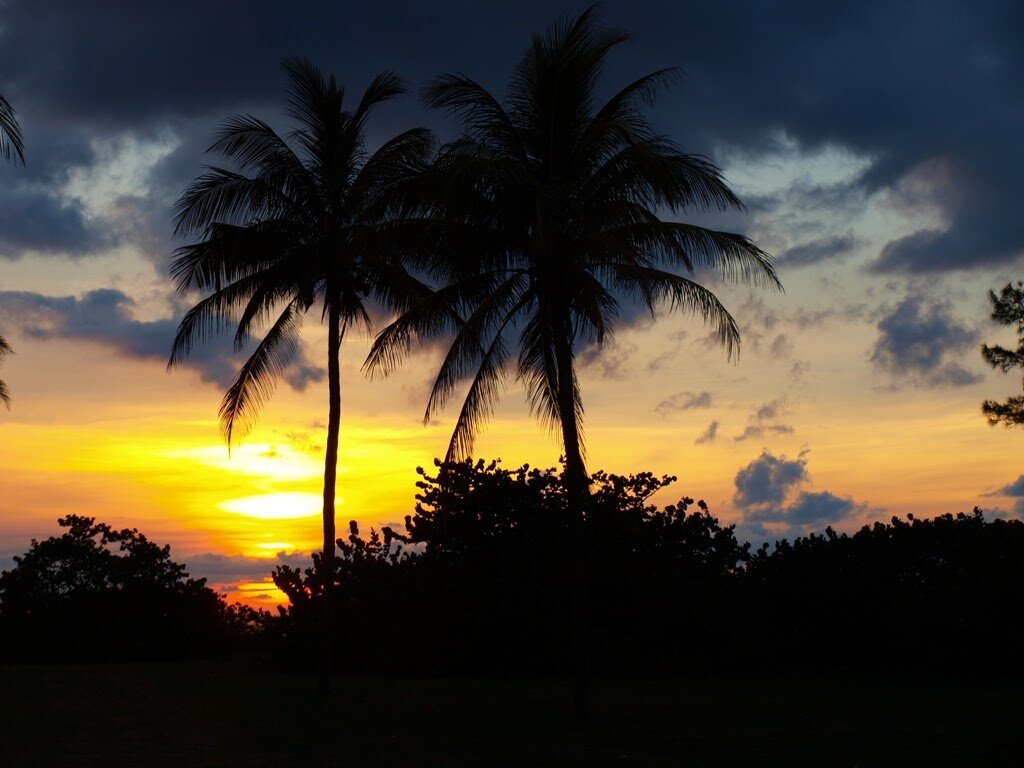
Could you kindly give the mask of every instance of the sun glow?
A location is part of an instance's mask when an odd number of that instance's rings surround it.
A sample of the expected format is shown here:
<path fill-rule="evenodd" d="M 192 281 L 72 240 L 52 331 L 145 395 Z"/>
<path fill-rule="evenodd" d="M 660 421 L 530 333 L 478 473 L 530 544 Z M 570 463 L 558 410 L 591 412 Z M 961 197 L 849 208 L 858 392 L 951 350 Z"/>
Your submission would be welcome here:
<path fill-rule="evenodd" d="M 294 519 L 314 516 L 321 512 L 323 503 L 321 495 L 305 492 L 283 492 L 256 495 L 222 501 L 218 506 L 225 511 L 254 518 L 273 520 Z M 277 544 L 262 545 L 258 547 L 277 546 Z M 337 498 L 336 503 L 341 504 L 341 500 Z"/>

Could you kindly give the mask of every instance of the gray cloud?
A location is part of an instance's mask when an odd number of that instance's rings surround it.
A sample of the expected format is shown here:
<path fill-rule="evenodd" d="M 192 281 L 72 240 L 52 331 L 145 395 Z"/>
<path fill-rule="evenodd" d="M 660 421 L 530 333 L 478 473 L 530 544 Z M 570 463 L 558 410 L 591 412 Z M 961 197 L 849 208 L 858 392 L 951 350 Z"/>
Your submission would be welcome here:
<path fill-rule="evenodd" d="M 924 386 L 966 386 L 982 380 L 982 375 L 969 371 L 956 359 L 975 347 L 979 339 L 978 331 L 955 320 L 949 304 L 931 301 L 921 294 L 913 294 L 908 296 L 878 322 L 878 335 L 870 357 L 876 368 L 898 378 L 904 378 Z"/>
<path fill-rule="evenodd" d="M 966 5 L 952 0 L 894 5 L 880 0 L 825 6 L 810 0 L 734 0 L 715 4 L 608 3 L 601 12 L 608 25 L 634 31 L 637 42 L 617 50 L 608 65 L 609 88 L 642 72 L 676 64 L 688 75 L 661 104 L 656 123 L 690 151 L 722 156 L 729 150 L 753 158 L 779 150 L 780 135 L 806 152 L 836 146 L 872 160 L 866 171 L 852 183 L 834 188 L 801 181 L 788 198 L 764 203 L 764 214 L 807 203 L 838 210 L 850 201 L 880 190 L 900 191 L 913 178 L 944 219 L 943 229 L 888 244 L 875 266 L 878 270 L 915 273 L 1009 263 L 1024 251 L 1024 225 L 1015 203 L 1024 197 L 1021 92 L 1024 64 L 1018 31 L 1024 27 L 1024 6 L 1013 0 Z M 231 3 L 96 2 L 11 0 L 4 4 L 0 68 L 5 74 L 4 93 L 17 107 L 27 140 L 28 170 L 45 159 L 38 137 L 155 132 L 168 126 L 187 131 L 187 149 L 174 160 L 189 178 L 198 172 L 203 144 L 218 119 L 234 112 L 279 115 L 282 85 L 277 61 L 296 52 L 339 74 L 352 90 L 360 89 L 377 72 L 390 67 L 417 84 L 442 72 L 463 71 L 498 92 L 531 36 L 560 15 L 579 13 L 581 6 L 568 0 L 528 0 L 506 7 L 460 2 L 443 5 L 387 0 L 362 8 L 356 25 L 346 4 L 311 1 L 300 15 L 283 3 L 249 2 L 243 15 Z M 436 113 L 425 114 L 412 96 L 381 111 L 371 140 L 426 122 L 451 135 L 453 124 Z M 819 234 L 782 254 L 791 264 L 812 263 L 850 245 L 841 235 L 832 242 Z M 920 168 L 940 160 L 949 175 L 920 179 Z M 695 36 L 680 50 L 677 29 L 713 30 L 714 34 Z M 730 40 L 731 56 L 721 56 L 722 39 Z M 182 45 L 202 55 L 181 56 Z"/>
<path fill-rule="evenodd" d="M 747 517 L 748 522 L 763 523 L 776 523 L 791 526 L 821 526 L 838 522 L 850 516 L 858 508 L 852 499 L 839 497 L 827 491 L 819 492 L 801 492 L 791 505 L 784 507 L 769 507 L 753 510 Z"/>
<path fill-rule="evenodd" d="M 826 491 L 814 492 L 799 490 L 810 478 L 807 468 L 807 453 L 806 449 L 794 461 L 782 456 L 777 457 L 767 451 L 737 472 L 735 479 L 736 491 L 732 500 L 742 516 L 736 528 L 738 537 L 756 543 L 801 535 L 814 528 L 820 528 L 847 520 L 856 513 L 868 510 L 867 505 Z"/>
<path fill-rule="evenodd" d="M 114 289 L 100 289 L 86 293 L 80 298 L 72 296 L 54 297 L 26 292 L 0 292 L 0 314 L 8 325 L 19 328 L 27 336 L 41 340 L 58 339 L 74 339 L 98 343 L 126 357 L 149 360 L 166 364 L 178 323 L 175 318 L 141 322 L 133 317 L 135 301 L 122 292 Z M 184 366 L 197 372 L 204 381 L 217 383 L 223 388 L 230 384 L 243 357 L 234 352 L 226 339 L 220 344 L 208 343 L 194 349 Z M 284 378 L 289 385 L 301 391 L 310 383 L 321 380 L 325 374 L 307 358 L 305 350 L 301 349 L 293 367 Z"/>
<path fill-rule="evenodd" d="M 758 505 L 781 503 L 791 489 L 808 479 L 806 464 L 806 452 L 801 453 L 795 460 L 788 460 L 785 456 L 777 457 L 765 450 L 760 456 L 738 471 L 734 481 L 736 489 L 733 500 L 738 507 L 745 508 Z"/>
<path fill-rule="evenodd" d="M 818 238 L 788 249 L 779 255 L 778 263 L 782 267 L 802 267 L 814 265 L 827 260 L 838 260 L 848 255 L 862 243 L 850 232 L 840 236 Z"/>
<path fill-rule="evenodd" d="M 674 394 L 662 401 L 654 408 L 655 412 L 664 417 L 672 413 L 687 410 L 712 407 L 713 395 L 707 391 L 702 391 L 698 393 L 687 391 L 682 391 Z"/>
<path fill-rule="evenodd" d="M 1013 514 L 1018 518 L 1024 519 L 1024 475 L 1020 475 L 1015 481 L 997 490 L 984 494 L 987 496 L 1007 496 L 1015 499 L 1013 510 Z"/>
<path fill-rule="evenodd" d="M 795 431 L 792 426 L 775 421 L 787 411 L 784 398 L 779 398 L 760 405 L 749 417 L 749 423 L 743 432 L 733 438 L 735 442 L 741 442 L 749 439 L 763 437 L 767 435 L 791 434 Z"/>
<path fill-rule="evenodd" d="M 1002 495 L 1014 497 L 1024 498 L 1024 475 L 1020 475 L 1016 480 L 1011 483 L 988 495 Z"/>
<path fill-rule="evenodd" d="M 714 419 L 707 427 L 700 437 L 695 440 L 695 444 L 706 444 L 714 442 L 717 438 L 720 422 Z"/>
<path fill-rule="evenodd" d="M 769 435 L 793 434 L 794 430 L 792 426 L 783 424 L 762 425 L 756 424 L 746 426 L 743 432 L 733 437 L 735 442 L 740 442 L 754 438 L 760 438 Z"/>

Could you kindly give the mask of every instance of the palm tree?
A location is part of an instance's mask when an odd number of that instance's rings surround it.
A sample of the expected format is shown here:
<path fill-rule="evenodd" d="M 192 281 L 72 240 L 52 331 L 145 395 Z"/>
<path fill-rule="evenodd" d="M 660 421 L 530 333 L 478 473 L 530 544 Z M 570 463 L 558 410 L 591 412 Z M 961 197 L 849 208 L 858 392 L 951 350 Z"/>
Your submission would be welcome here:
<path fill-rule="evenodd" d="M 420 128 L 401 133 L 371 154 L 365 148 L 366 123 L 374 107 L 405 92 L 401 79 L 388 71 L 375 77 L 352 112 L 344 109 L 344 87 L 303 59 L 289 59 L 282 63 L 289 79 L 287 113 L 299 126 L 284 139 L 258 117 L 234 116 L 224 121 L 210 149 L 237 165 L 236 171 L 211 166 L 184 191 L 173 210 L 175 234 L 200 235 L 201 241 L 176 250 L 170 269 L 180 293 L 209 293 L 184 315 L 174 339 L 169 368 L 183 362 L 196 343 L 233 326 L 236 350 L 266 329 L 224 396 L 220 409 L 221 428 L 229 446 L 249 429 L 296 350 L 304 314 L 318 303 L 327 327 L 327 360 L 329 399 L 323 494 L 323 551 L 316 569 L 322 574 L 325 610 L 329 612 L 335 564 L 335 493 L 341 412 L 340 347 L 347 331 L 354 326 L 370 327 L 367 303 L 377 300 L 391 310 L 406 309 L 411 296 L 426 289 L 387 254 L 386 224 L 396 211 L 395 193 L 410 170 L 423 165 L 434 144 L 430 132 Z M 321 681 L 329 685 L 329 667 Z"/>
<path fill-rule="evenodd" d="M 4 96 L 0 94 L 0 156 L 7 160 L 13 159 L 24 163 L 24 157 L 23 153 L 24 147 L 22 134 L 13 108 Z"/>
<path fill-rule="evenodd" d="M 10 406 L 10 396 L 6 384 L 3 380 L 0 380 L 0 400 L 9 410 Z M 5 339 L 0 335 L 0 359 L 9 354 L 13 354 L 13 350 Z"/>
<path fill-rule="evenodd" d="M 695 313 L 710 325 L 730 356 L 739 349 L 737 323 L 712 292 L 692 279 L 696 269 L 709 268 L 734 281 L 780 289 L 770 257 L 745 237 L 658 216 L 700 209 L 743 209 L 715 166 L 704 158 L 684 153 L 673 141 L 655 131 L 641 110 L 676 73 L 670 68 L 641 77 L 600 105 L 595 92 L 607 54 L 630 36 L 598 28 L 593 7 L 575 19 L 558 24 L 533 42 L 512 75 L 504 103 L 466 75 L 445 75 L 431 82 L 424 91 L 425 104 L 461 118 L 464 135 L 443 148 L 431 173 L 435 194 L 423 202 L 427 213 L 446 225 L 445 251 L 429 265 L 443 287 L 390 324 L 376 339 L 365 367 L 386 376 L 419 339 L 452 332 L 454 339 L 437 375 L 426 409 L 427 420 L 467 378 L 470 383 L 449 444 L 448 460 L 469 454 L 476 430 L 491 413 L 509 368 L 525 386 L 532 412 L 561 436 L 573 551 L 573 590 L 577 713 L 584 716 L 587 709 L 584 518 L 589 486 L 581 427 L 583 408 L 574 355 L 585 344 L 601 345 L 612 334 L 621 311 L 620 295 L 641 301 L 652 314 L 661 308 Z"/>

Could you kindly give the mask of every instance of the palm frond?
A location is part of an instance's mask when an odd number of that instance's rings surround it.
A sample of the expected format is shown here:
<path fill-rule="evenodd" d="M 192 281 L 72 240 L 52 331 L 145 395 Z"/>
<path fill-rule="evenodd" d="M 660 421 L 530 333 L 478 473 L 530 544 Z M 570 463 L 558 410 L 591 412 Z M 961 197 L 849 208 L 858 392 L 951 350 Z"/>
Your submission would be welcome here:
<path fill-rule="evenodd" d="M 18 122 L 13 108 L 4 96 L 0 94 L 0 157 L 6 160 L 14 159 L 19 162 L 24 163 L 24 142 L 20 126 Z"/>
<path fill-rule="evenodd" d="M 700 316 L 712 329 L 719 343 L 726 351 L 728 360 L 739 356 L 740 334 L 735 320 L 712 291 L 696 282 L 677 274 L 653 268 L 631 265 L 613 265 L 609 270 L 611 281 L 619 291 L 628 294 L 641 295 L 652 312 L 663 305 L 669 311 L 679 311 Z"/>
<path fill-rule="evenodd" d="M 0 380 L 0 400 L 9 410 L 11 400 L 9 391 L 6 384 L 3 380 Z M 13 350 L 7 341 L 0 335 L 0 358 L 13 353 Z"/>
<path fill-rule="evenodd" d="M 250 301 L 266 285 L 264 273 L 256 272 L 226 286 L 200 301 L 187 311 L 180 322 L 172 345 L 172 349 L 168 364 L 169 369 L 181 365 L 196 345 L 204 343 L 230 329 L 238 315 Z"/>
<path fill-rule="evenodd" d="M 292 303 L 286 306 L 279 317 L 243 365 L 223 398 L 219 413 L 222 432 L 229 447 L 234 438 L 243 436 L 250 430 L 259 411 L 274 392 L 277 380 L 283 375 L 286 367 L 296 352 L 298 343 L 298 332 L 301 326 L 301 311 Z"/>
<path fill-rule="evenodd" d="M 461 381 L 467 378 L 484 353 L 484 344 L 490 345 L 486 340 L 500 334 L 528 303 L 531 295 L 527 281 L 519 275 L 513 275 L 483 294 L 471 296 L 470 300 L 473 310 L 461 325 L 440 366 L 429 396 L 424 419 L 429 421 L 433 412 L 444 405 Z"/>

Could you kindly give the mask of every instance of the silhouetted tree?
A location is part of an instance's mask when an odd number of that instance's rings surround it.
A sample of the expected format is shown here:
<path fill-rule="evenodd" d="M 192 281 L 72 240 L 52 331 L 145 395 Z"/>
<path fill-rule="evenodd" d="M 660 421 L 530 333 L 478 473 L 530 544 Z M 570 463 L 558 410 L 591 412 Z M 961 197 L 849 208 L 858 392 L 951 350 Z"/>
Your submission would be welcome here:
<path fill-rule="evenodd" d="M 997 648 L 1024 629 L 1024 594 L 1020 563 L 1024 557 L 1024 523 L 1018 520 L 985 520 L 980 508 L 969 514 L 944 514 L 931 519 L 893 517 L 889 523 L 876 522 L 848 536 L 831 530 L 778 543 L 773 551 L 764 546 L 751 561 L 736 607 L 749 618 L 745 655 L 753 665 L 849 667 L 858 669 L 927 667 L 934 670 L 983 672 L 987 662 L 978 656 L 978 648 Z M 1000 672 L 1022 666 L 1008 655 L 999 661 Z"/>
<path fill-rule="evenodd" d="M 353 523 L 348 540 L 340 540 L 335 592 L 338 619 L 338 658 L 373 659 L 395 671 L 421 674 L 447 671 L 538 674 L 558 671 L 571 657 L 567 594 L 549 587 L 553 579 L 568 578 L 566 489 L 563 471 L 525 466 L 506 470 L 498 462 L 468 461 L 440 463 L 433 474 L 421 469 L 415 513 L 406 517 L 403 532 L 386 527 L 361 539 Z M 688 652 L 711 634 L 709 617 L 721 612 L 725 593 L 747 557 L 747 546 L 736 543 L 732 527 L 721 527 L 702 504 L 686 498 L 660 509 L 648 501 L 651 494 L 668 486 L 675 478 L 641 474 L 627 477 L 597 472 L 586 519 L 596 666 L 608 672 L 624 669 L 652 671 L 697 666 Z M 316 599 L 323 592 L 318 570 L 281 566 L 273 578 L 292 603 L 281 617 L 291 659 L 307 657 Z M 643 649 L 656 644 L 663 654 L 653 658 Z"/>
<path fill-rule="evenodd" d="M 50 661 L 161 658 L 218 654 L 239 626 L 256 617 L 252 611 L 234 611 L 201 579 L 190 579 L 185 566 L 170 559 L 170 547 L 156 545 L 135 529 L 117 530 L 90 517 L 71 515 L 58 520 L 65 533 L 40 541 L 33 539 L 26 554 L 14 557 L 15 567 L 0 574 L 0 643 L 9 656 Z"/>
<path fill-rule="evenodd" d="M 992 319 L 1001 324 L 1009 326 L 1016 325 L 1019 342 L 1016 351 L 997 346 L 982 345 L 982 356 L 993 368 L 997 368 L 1006 373 L 1015 368 L 1024 366 L 1024 282 L 1018 281 L 1016 286 L 1008 283 L 997 296 L 993 291 L 989 291 L 989 298 L 993 308 Z M 987 400 L 982 403 L 982 411 L 992 426 L 1002 423 L 1006 426 L 1024 424 L 1024 396 L 1012 396 L 1003 403 Z"/>
<path fill-rule="evenodd" d="M 6 383 L 2 380 L 0 380 L 0 400 L 8 409 L 10 406 L 10 395 Z M 0 335 L 0 361 L 5 356 L 14 352 L 6 340 Z"/>
<path fill-rule="evenodd" d="M 642 110 L 675 75 L 675 69 L 660 70 L 631 83 L 600 105 L 597 90 L 606 56 L 630 36 L 599 28 L 593 6 L 575 19 L 560 23 L 534 40 L 512 75 L 504 104 L 475 81 L 461 74 L 441 76 L 424 89 L 425 103 L 461 118 L 465 134 L 443 149 L 432 174 L 439 191 L 428 199 L 435 217 L 449 223 L 439 261 L 431 264 L 443 287 L 395 321 L 378 336 L 366 365 L 373 371 L 390 372 L 415 339 L 454 331 L 455 337 L 437 375 L 426 409 L 427 420 L 468 376 L 471 384 L 455 426 L 447 459 L 461 458 L 471 451 L 474 432 L 492 411 L 507 368 L 525 385 L 532 411 L 560 435 L 566 463 L 565 478 L 573 541 L 577 710 L 586 709 L 583 513 L 588 489 L 581 424 L 583 409 L 574 356 L 583 344 L 602 345 L 615 329 L 621 295 L 640 300 L 653 314 L 660 308 L 697 313 L 712 326 L 719 342 L 731 353 L 739 346 L 739 331 L 732 317 L 711 291 L 690 278 L 697 268 L 710 268 L 735 281 L 779 288 L 770 257 L 745 237 L 659 217 L 702 209 L 742 209 L 742 204 L 724 182 L 718 169 L 704 158 L 684 153 L 673 141 L 655 131 Z"/>
<path fill-rule="evenodd" d="M 3 95 L 0 95 L 0 156 L 7 160 L 13 159 L 24 163 L 24 143 L 20 127 L 16 118 L 14 109 Z"/>
<path fill-rule="evenodd" d="M 405 88 L 395 73 L 378 74 L 352 112 L 344 108 L 344 88 L 306 60 L 288 58 L 283 65 L 289 79 L 288 113 L 299 125 L 285 140 L 264 122 L 252 116 L 236 116 L 225 121 L 211 149 L 239 166 L 240 172 L 211 167 L 185 190 L 174 209 L 175 232 L 202 235 L 203 241 L 177 250 L 171 268 L 179 293 L 211 292 L 184 316 L 174 341 L 170 365 L 181 363 L 196 342 L 235 324 L 235 346 L 241 350 L 262 325 L 270 325 L 224 396 L 220 411 L 221 424 L 228 443 L 249 427 L 297 349 L 303 315 L 318 303 L 327 326 L 327 359 L 329 398 L 323 493 L 323 568 L 332 573 L 335 550 L 335 491 L 341 412 L 340 352 L 343 337 L 354 324 L 369 327 L 368 303 L 377 302 L 396 311 L 406 309 L 411 296 L 426 290 L 389 254 L 385 226 L 395 209 L 395 191 L 413 168 L 422 166 L 433 144 L 429 131 L 420 128 L 401 133 L 371 154 L 365 148 L 366 123 L 374 107 L 401 94 Z M 329 591 L 334 580 L 324 579 Z"/>

